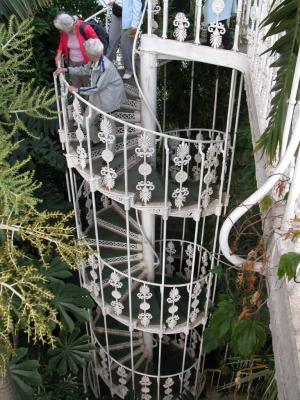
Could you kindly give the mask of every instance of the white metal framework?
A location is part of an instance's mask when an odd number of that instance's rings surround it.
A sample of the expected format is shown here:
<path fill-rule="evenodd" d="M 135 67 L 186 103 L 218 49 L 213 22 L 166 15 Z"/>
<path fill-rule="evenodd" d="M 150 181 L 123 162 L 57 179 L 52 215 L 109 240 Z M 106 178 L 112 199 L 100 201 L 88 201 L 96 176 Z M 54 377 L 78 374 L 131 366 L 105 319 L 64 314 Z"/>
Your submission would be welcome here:
<path fill-rule="evenodd" d="M 81 270 L 81 285 L 88 289 L 97 304 L 97 311 L 90 317 L 89 334 L 97 349 L 95 359 L 86 372 L 93 392 L 99 393 L 98 375 L 107 384 L 111 392 L 122 398 L 134 398 L 171 400 L 173 395 L 189 391 L 197 399 L 204 384 L 204 356 L 202 352 L 202 338 L 216 290 L 216 281 L 211 271 L 221 252 L 234 264 L 240 266 L 243 260 L 231 256 L 228 245 L 228 236 L 231 228 L 239 217 L 271 190 L 278 178 L 273 176 L 251 199 L 232 214 L 222 227 L 219 241 L 220 217 L 226 214 L 229 198 L 242 91 L 244 84 L 246 89 L 253 139 L 254 143 L 265 128 L 270 104 L 270 89 L 275 75 L 267 66 L 272 62 L 267 56 L 259 57 L 265 45 L 258 25 L 269 9 L 271 0 L 238 0 L 233 50 L 222 50 L 222 37 L 225 28 L 218 18 L 224 7 L 224 0 L 215 0 L 210 3 L 218 21 L 209 27 L 212 47 L 201 46 L 202 0 L 193 1 L 194 17 L 193 32 L 188 32 L 191 25 L 187 15 L 180 13 L 172 14 L 171 1 L 148 0 L 139 29 L 146 25 L 145 32 L 140 35 L 139 52 L 141 67 L 140 83 L 126 86 L 128 100 L 117 113 L 106 114 L 75 92 L 72 107 L 68 106 L 67 82 L 63 76 L 55 80 L 59 118 L 59 135 L 66 158 L 68 169 L 67 179 L 70 197 L 73 201 L 78 236 L 90 244 L 95 252 L 83 264 Z M 187 128 L 166 131 L 167 98 L 163 98 L 163 119 L 161 128 L 156 116 L 157 70 L 163 68 L 166 83 L 167 63 L 170 59 L 192 63 Z M 218 98 L 219 76 L 213 83 L 215 92 L 214 105 L 211 111 L 211 127 L 193 127 L 194 66 L 197 61 L 231 68 L 231 79 L 227 101 L 227 119 L 222 131 L 215 129 L 218 112 Z M 286 150 L 276 172 L 284 173 L 292 160 L 300 139 L 288 134 L 294 117 L 295 95 L 293 91 L 285 136 Z M 92 111 L 99 115 L 98 142 L 93 144 L 90 134 L 90 122 Z M 208 218 L 214 222 L 214 236 L 208 241 L 206 237 Z M 290 210 L 294 208 L 296 188 L 291 191 Z M 295 76 L 295 86 L 299 84 L 299 62 Z M 287 210 L 284 225 L 292 217 Z M 298 121 L 293 131 L 300 130 Z M 298 161 L 294 180 L 298 177 Z M 174 20 L 171 32 L 169 20 Z"/>

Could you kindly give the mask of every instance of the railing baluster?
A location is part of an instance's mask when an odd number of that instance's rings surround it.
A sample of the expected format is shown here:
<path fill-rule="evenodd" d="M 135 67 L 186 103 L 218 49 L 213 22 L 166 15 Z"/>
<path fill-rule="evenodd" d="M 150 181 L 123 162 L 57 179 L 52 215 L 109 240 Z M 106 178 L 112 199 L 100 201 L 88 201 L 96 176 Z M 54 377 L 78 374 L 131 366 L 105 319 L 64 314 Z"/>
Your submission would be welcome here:
<path fill-rule="evenodd" d="M 167 39 L 168 33 L 167 35 L 168 29 L 168 0 L 163 0 L 163 26 L 162 37 L 163 39 Z"/>
<path fill-rule="evenodd" d="M 243 4 L 243 0 L 238 0 L 237 12 L 236 21 L 235 31 L 234 40 L 233 51 L 238 51 L 239 47 L 240 29 L 241 24 L 241 20 Z"/>
<path fill-rule="evenodd" d="M 200 40 L 201 19 L 202 19 L 202 0 L 196 0 L 195 20 L 195 37 L 194 42 L 197 46 L 198 45 L 201 43 Z"/>

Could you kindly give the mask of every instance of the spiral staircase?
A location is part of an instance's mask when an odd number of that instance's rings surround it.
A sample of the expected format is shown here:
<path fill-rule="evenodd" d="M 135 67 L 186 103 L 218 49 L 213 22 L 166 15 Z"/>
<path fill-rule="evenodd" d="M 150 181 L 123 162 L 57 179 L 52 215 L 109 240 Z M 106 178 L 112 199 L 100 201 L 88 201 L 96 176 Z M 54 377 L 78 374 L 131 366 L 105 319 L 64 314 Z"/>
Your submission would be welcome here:
<path fill-rule="evenodd" d="M 67 121 L 68 131 L 65 145 L 68 145 L 66 156 L 69 169 L 75 169 L 83 179 L 80 188 L 76 187 L 78 179 L 73 180 L 74 195 L 79 234 L 95 251 L 82 270 L 82 286 L 89 290 L 97 305 L 97 312 L 91 324 L 91 334 L 98 351 L 95 372 L 107 383 L 112 393 L 122 398 L 133 398 L 135 394 L 143 393 L 154 398 L 164 398 L 191 388 L 199 374 L 199 360 L 197 354 L 201 341 L 201 336 L 195 328 L 205 324 L 207 303 L 209 299 L 208 285 L 212 281 L 208 272 L 212 258 L 211 252 L 197 243 L 194 253 L 194 244 L 186 240 L 171 238 L 156 240 L 153 244 L 149 244 L 140 221 L 145 209 L 162 216 L 166 203 L 170 214 L 178 217 L 193 216 L 198 208 L 199 177 L 194 169 L 194 178 L 190 180 L 188 188 L 191 197 L 179 207 L 180 201 L 172 195 L 177 192 L 176 174 L 187 174 L 183 168 L 190 147 L 194 146 L 195 156 L 199 147 L 215 157 L 214 163 L 207 165 L 207 170 L 213 175 L 221 157 L 224 132 L 209 130 L 197 130 L 198 138 L 207 136 L 208 140 L 185 142 L 175 136 L 170 136 L 171 152 L 176 159 L 178 144 L 183 148 L 179 167 L 174 164 L 172 181 L 166 191 L 164 187 L 165 175 L 145 161 L 154 153 L 149 139 L 141 127 L 140 102 L 136 88 L 125 84 L 128 99 L 119 112 L 112 114 L 117 123 L 112 124 L 109 117 L 103 118 L 100 124 L 99 144 L 89 142 L 81 129 L 82 116 L 80 103 L 76 98 L 73 103 L 73 113 Z M 203 215 L 207 216 L 216 212 L 218 201 L 211 194 L 201 200 L 208 203 Z M 146 173 L 154 193 L 140 189 L 141 179 Z M 149 271 L 148 264 L 144 257 L 145 244 L 149 248 L 155 260 Z M 166 257 L 163 276 L 161 261 L 163 246 Z M 129 128 L 117 122 L 121 119 L 131 124 Z M 124 165 L 124 148 L 127 156 L 126 169 Z M 193 169 L 201 162 L 197 156 Z M 89 160 L 81 155 L 90 152 Z M 100 272 L 97 254 L 101 255 Z M 124 147 L 124 130 L 128 139 Z M 159 350 L 161 363 L 157 362 Z M 83 213 L 86 224 L 82 223 Z M 195 270 L 191 280 L 193 265 Z M 93 202 L 101 204 L 94 207 Z M 156 146 L 161 146 L 158 140 Z"/>
<path fill-rule="evenodd" d="M 68 83 L 64 75 L 54 79 L 59 119 L 59 135 L 68 167 L 67 180 L 69 197 L 73 203 L 78 237 L 90 245 L 93 251 L 88 260 L 83 261 L 80 274 L 81 284 L 91 293 L 96 305 L 88 327 L 90 338 L 96 349 L 95 357 L 87 369 L 87 383 L 96 396 L 100 395 L 99 377 L 108 386 L 112 396 L 124 399 L 155 399 L 170 400 L 180 393 L 198 400 L 205 385 L 204 355 L 202 351 L 202 337 L 216 292 L 216 277 L 210 272 L 219 260 L 221 249 L 227 258 L 231 257 L 225 248 L 232 225 L 218 241 L 220 217 L 226 213 L 229 199 L 241 100 L 243 85 L 246 89 L 253 144 L 263 131 L 271 99 L 268 95 L 271 80 L 266 78 L 266 57 L 263 63 L 259 58 L 264 45 L 258 24 L 270 7 L 270 1 L 238 1 L 233 50 L 222 50 L 222 27 L 217 23 L 213 28 L 212 47 L 202 46 L 200 37 L 201 27 L 202 1 L 194 1 L 194 33 L 187 40 L 187 33 L 190 23 L 184 13 L 173 14 L 167 1 L 148 0 L 145 7 L 135 42 L 141 65 L 140 78 L 125 86 L 127 101 L 117 113 L 106 114 L 75 93 L 70 106 Z M 194 78 L 192 73 L 190 90 L 188 128 L 169 131 L 157 128 L 157 71 L 173 60 L 195 63 L 200 62 L 229 68 L 232 74 L 228 91 L 226 124 L 223 130 L 215 129 L 218 98 L 218 81 L 212 83 L 216 86 L 211 128 L 192 128 Z M 91 108 L 99 115 L 97 141 L 90 139 L 90 122 Z M 266 179 L 261 159 L 256 159 L 258 185 Z M 222 0 L 213 0 L 212 6 L 217 18 L 224 4 Z M 169 20 L 174 17 L 174 31 L 170 32 Z M 155 17 L 158 23 L 157 31 L 153 31 Z M 107 11 L 107 25 L 109 25 L 109 10 L 104 9 L 99 12 Z M 241 265 L 240 260 L 231 260 L 234 265 Z M 163 98 L 164 116 L 167 100 Z"/>

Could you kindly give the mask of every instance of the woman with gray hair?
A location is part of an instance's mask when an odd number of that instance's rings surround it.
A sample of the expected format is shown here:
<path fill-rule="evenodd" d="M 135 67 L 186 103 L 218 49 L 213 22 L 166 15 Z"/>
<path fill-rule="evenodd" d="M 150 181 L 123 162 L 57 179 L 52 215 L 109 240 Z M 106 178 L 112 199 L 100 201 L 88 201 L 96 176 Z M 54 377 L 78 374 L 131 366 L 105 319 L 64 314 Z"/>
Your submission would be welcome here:
<path fill-rule="evenodd" d="M 66 13 L 61 13 L 55 18 L 54 23 L 55 27 L 60 31 L 60 40 L 59 45 L 55 59 L 56 65 L 59 66 L 62 59 L 62 54 L 64 55 L 67 65 L 74 67 L 88 63 L 88 59 L 84 45 L 84 42 L 88 39 L 92 38 L 99 39 L 93 28 L 88 24 L 84 24 L 83 31 L 80 27 L 83 21 Z M 73 77 L 72 83 L 77 86 L 88 86 L 88 77 Z"/>
<path fill-rule="evenodd" d="M 69 86 L 69 92 L 76 92 L 81 95 L 88 96 L 90 103 L 105 113 L 110 113 L 119 109 L 126 99 L 123 81 L 113 63 L 105 56 L 103 54 L 104 47 L 99 39 L 89 39 L 84 44 L 87 56 L 90 61 L 89 63 L 78 67 L 59 68 L 55 71 L 55 75 L 60 73 L 67 72 L 72 75 L 83 76 L 91 76 L 90 82 L 90 86 L 82 87 Z M 94 143 L 98 141 L 97 133 L 100 129 L 95 124 L 97 119 L 98 113 L 92 109 L 92 115 L 90 121 L 90 135 Z M 89 110 L 87 108 L 85 118 L 87 115 Z"/>

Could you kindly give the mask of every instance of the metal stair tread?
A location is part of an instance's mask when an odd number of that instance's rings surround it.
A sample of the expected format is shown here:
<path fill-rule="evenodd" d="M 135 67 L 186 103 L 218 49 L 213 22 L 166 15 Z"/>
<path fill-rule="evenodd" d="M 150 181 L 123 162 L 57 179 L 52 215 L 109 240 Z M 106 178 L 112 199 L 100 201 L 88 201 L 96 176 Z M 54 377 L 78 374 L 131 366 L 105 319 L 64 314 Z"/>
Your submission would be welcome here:
<path fill-rule="evenodd" d="M 124 248 L 124 251 L 127 251 L 127 242 L 123 235 L 120 234 L 107 229 L 103 226 L 98 225 L 97 230 L 98 231 L 99 243 L 100 247 L 109 247 L 109 243 L 110 241 L 112 245 L 112 249 L 115 245 L 115 247 Z M 131 240 L 130 243 L 130 247 L 131 251 L 142 251 L 142 244 Z M 88 239 L 93 240 L 95 236 L 94 230 L 94 226 L 91 226 L 85 233 L 85 235 Z"/>
<path fill-rule="evenodd" d="M 136 264 L 134 266 L 132 262 L 130 272 L 132 277 L 134 277 L 138 278 L 138 277 L 144 269 L 144 264 L 139 262 Z M 114 268 L 118 271 L 126 273 L 126 276 L 122 275 L 120 277 L 122 283 L 124 279 L 125 280 L 128 279 L 127 274 L 128 270 L 128 266 L 125 266 L 125 264 L 119 264 Z M 103 269 L 102 274 L 102 278 L 103 280 L 110 279 L 111 273 L 112 275 L 113 270 L 107 267 Z M 118 267 L 122 266 L 122 269 Z"/>
<path fill-rule="evenodd" d="M 113 344 L 109 342 L 109 346 L 110 354 L 113 358 L 117 358 L 117 354 L 120 355 L 120 352 L 124 352 L 122 351 L 128 352 L 128 348 L 129 350 L 131 347 L 131 342 L 127 337 L 127 341 L 122 342 Z M 141 346 L 142 344 L 140 340 L 138 339 L 134 339 L 136 340 L 132 340 L 132 345 L 133 349 L 134 349 Z"/>
<path fill-rule="evenodd" d="M 133 193 L 135 197 L 134 207 L 140 209 L 144 207 L 155 208 L 161 209 L 164 204 L 164 179 L 160 173 L 154 170 L 153 169 L 151 174 L 147 176 L 147 179 L 154 184 L 155 188 L 152 192 L 152 196 L 150 200 L 146 205 L 141 201 L 139 193 L 136 188 L 137 183 L 143 180 L 143 176 L 139 174 L 137 166 L 135 166 L 128 169 L 128 189 L 129 193 Z M 184 185 L 189 190 L 189 194 L 186 198 L 183 207 L 179 209 L 175 206 L 173 197 L 172 196 L 175 190 L 179 188 L 179 184 L 169 179 L 168 194 L 168 204 L 171 205 L 171 213 L 175 215 L 189 211 L 191 215 L 198 207 L 198 203 L 199 183 L 191 180 L 186 181 Z M 215 213 L 218 205 L 219 186 L 216 186 L 212 195 L 208 206 L 204 211 L 205 215 L 207 216 Z M 121 173 L 116 180 L 114 189 L 110 192 L 116 191 L 120 194 L 125 192 L 124 173 Z"/>
<path fill-rule="evenodd" d="M 114 158 L 109 164 L 110 168 L 116 169 L 121 166 L 124 167 L 124 156 L 123 152 L 121 153 L 117 153 Z M 137 158 L 137 156 L 134 149 L 129 149 L 127 153 L 127 158 L 129 159 L 130 157 L 135 155 Z M 105 164 L 104 162 L 103 164 Z"/>
<path fill-rule="evenodd" d="M 99 141 L 96 143 L 91 142 L 91 155 L 93 159 L 97 159 L 101 157 L 103 151 L 106 147 L 105 143 Z M 123 153 L 124 146 L 124 142 L 123 138 L 124 132 L 116 134 L 116 141 L 114 150 L 114 154 Z M 131 131 L 130 136 L 127 140 L 127 150 L 134 149 L 138 146 L 138 138 L 139 132 L 137 131 L 132 133 Z M 80 144 L 76 137 L 72 133 L 70 140 L 69 150 L 69 154 L 77 157 L 77 148 Z M 82 143 L 82 146 L 85 150 L 88 156 L 88 149 L 87 142 L 85 137 Z"/>
<path fill-rule="evenodd" d="M 118 361 L 124 359 L 128 354 L 128 352 L 130 356 L 130 346 L 128 349 L 127 347 L 123 349 L 114 350 L 112 351 L 111 356 Z M 144 349 L 142 345 L 140 344 L 135 346 L 134 347 L 134 351 L 140 351 L 138 354 L 144 353 Z M 131 367 L 131 361 L 129 358 L 123 365 L 128 366 L 126 367 Z"/>
<path fill-rule="evenodd" d="M 139 262 L 135 264 L 131 262 L 131 267 L 130 272 L 132 277 L 134 277 L 138 278 L 138 277 L 144 269 L 144 264 Z M 105 283 L 110 279 L 113 270 L 105 266 L 104 267 L 102 271 L 102 278 L 103 288 L 105 288 L 109 286 L 109 282 Z M 115 267 L 118 271 L 123 272 L 127 274 L 127 271 L 128 265 L 122 264 L 120 264 Z M 92 268 L 88 267 L 85 272 L 86 272 L 86 277 L 90 280 L 92 280 L 91 274 Z M 128 279 L 127 276 L 121 275 L 120 277 L 121 281 Z M 98 283 L 100 283 L 100 279 L 98 279 Z M 118 267 L 122 266 L 122 268 Z"/>
<path fill-rule="evenodd" d="M 151 181 L 155 185 L 155 189 L 152 193 L 152 197 L 149 203 L 155 202 L 164 203 L 164 186 L 161 177 L 154 169 L 151 174 L 147 176 L 147 180 Z M 143 181 L 144 177 L 138 173 L 138 168 L 135 167 L 128 170 L 128 189 L 130 193 L 135 193 L 135 201 L 138 202 L 140 201 L 139 194 L 136 188 L 137 182 Z M 125 187 L 124 180 L 124 174 L 121 174 L 116 180 L 115 185 L 115 189 L 124 192 L 125 190 L 124 185 Z"/>
<path fill-rule="evenodd" d="M 122 249 L 116 249 L 102 248 L 101 251 L 100 257 L 104 260 L 106 261 L 108 259 L 112 258 L 124 257 L 122 256 L 127 257 L 127 251 Z"/>
<path fill-rule="evenodd" d="M 125 122 L 127 122 L 133 124 L 137 123 L 141 123 L 141 115 L 140 111 L 137 110 L 133 111 L 117 110 L 119 111 L 115 111 L 112 115 L 116 118 L 120 119 Z"/>
<path fill-rule="evenodd" d="M 90 181 L 92 177 L 92 179 L 98 179 L 102 180 L 101 170 L 107 164 L 102 162 L 102 158 L 92 159 L 92 164 L 93 174 L 91 178 L 89 161 L 90 160 L 86 159 L 86 165 L 83 169 L 80 164 L 76 165 L 75 167 L 78 172 L 86 181 Z M 110 163 L 110 168 L 113 168 L 118 175 L 123 174 L 124 170 L 124 156 L 122 152 L 115 154 L 114 159 Z M 129 149 L 128 154 L 129 168 L 132 168 L 135 164 L 139 162 L 139 159 L 134 150 L 135 149 Z M 74 153 L 70 155 L 75 158 L 75 154 Z M 103 189 L 106 189 L 105 185 Z M 77 160 L 77 153 L 76 157 Z"/>
<path fill-rule="evenodd" d="M 116 344 L 117 343 L 118 343 L 125 337 L 129 337 L 130 333 L 127 326 L 121 323 L 114 318 L 108 315 L 106 317 L 106 322 L 109 336 L 113 337 L 115 338 L 111 340 L 117 340 Z M 93 322 L 95 327 L 98 328 L 103 328 L 104 330 L 104 319 L 102 314 L 101 314 L 96 318 L 95 318 Z M 142 332 L 138 331 L 134 331 L 132 334 L 134 338 L 138 338 L 142 337 Z M 118 333 L 119 334 L 114 334 L 111 332 L 117 329 Z"/>
<path fill-rule="evenodd" d="M 129 212 L 129 221 L 132 227 L 139 233 L 141 232 L 140 227 L 137 222 L 136 217 L 136 212 L 137 212 L 134 208 L 130 208 Z M 115 209 L 121 216 L 125 221 L 126 216 L 126 212 L 124 210 L 118 203 L 114 202 L 112 202 L 113 205 Z"/>
<path fill-rule="evenodd" d="M 141 108 L 141 100 L 139 99 L 127 99 L 121 106 L 120 110 L 122 111 L 124 110 L 128 111 L 129 110 L 135 110 L 139 111 Z"/>
<path fill-rule="evenodd" d="M 139 99 L 139 93 L 137 87 L 127 83 L 124 84 L 125 91 L 127 96 L 133 97 L 135 99 Z"/>
<path fill-rule="evenodd" d="M 151 313 L 152 317 L 150 324 L 156 326 L 160 324 L 160 317 L 161 301 L 160 290 L 159 286 L 151 286 L 151 291 L 152 295 L 151 299 L 147 300 L 150 306 L 149 312 Z M 179 317 L 178 323 L 178 327 L 183 324 L 184 325 L 186 324 L 186 320 L 188 303 L 188 293 L 185 289 L 180 291 L 181 298 L 178 304 L 178 309 L 177 313 Z M 139 307 L 141 301 L 138 301 L 137 294 L 139 293 L 139 289 L 142 283 L 140 283 L 135 289 L 131 291 L 132 295 L 132 299 L 136 299 L 136 301 L 132 301 L 132 313 L 134 320 L 139 315 L 141 311 Z M 129 319 L 129 298 L 127 297 L 124 301 L 120 300 L 124 307 L 122 313 L 119 317 L 120 319 L 125 318 L 126 320 Z M 168 312 L 168 308 L 169 306 L 166 300 L 168 299 L 170 288 L 165 288 L 164 295 L 164 322 L 170 315 Z M 107 286 L 104 291 L 105 300 L 107 304 L 114 300 L 111 294 L 113 287 L 111 286 Z M 123 298 L 125 294 L 128 294 L 128 281 L 123 279 L 122 283 L 123 283 L 122 287 L 118 290 L 122 295 Z M 143 328 L 138 322 L 137 327 Z M 111 315 L 115 316 L 114 315 L 113 311 Z M 147 284 L 147 281 L 144 282 Z"/>
<path fill-rule="evenodd" d="M 162 344 L 162 356 L 161 373 L 162 375 L 175 374 L 181 372 L 182 363 L 181 365 L 183 348 L 176 345 L 171 341 L 168 345 L 163 343 Z M 127 337 L 108 334 L 108 340 L 110 345 L 115 346 L 116 349 L 112 348 L 111 356 L 118 361 L 128 354 L 128 343 L 130 343 L 130 336 Z M 138 372 L 156 375 L 158 373 L 157 368 L 157 364 L 147 361 L 147 371 L 145 371 L 146 364 L 140 366 L 137 370 Z M 140 335 L 133 337 L 134 348 L 143 347 L 143 336 L 140 331 Z M 104 331 L 99 333 L 95 330 L 95 335 L 97 336 L 98 340 L 103 347 L 107 346 Z M 194 362 L 189 353 L 187 353 L 185 367 L 185 369 L 190 368 Z M 107 317 L 108 328 L 111 329 L 111 324 L 121 324 L 116 321 L 112 322 L 113 318 Z M 100 321 L 97 322 L 98 326 L 104 322 L 102 317 Z M 116 346 L 124 344 L 124 349 L 118 348 Z M 138 332 L 132 332 L 136 334 Z M 170 363 L 171 365 L 171 371 L 170 368 Z"/>
<path fill-rule="evenodd" d="M 122 358 L 118 358 L 118 362 L 129 368 L 131 367 L 131 358 L 130 351 L 129 353 L 127 348 L 126 350 L 124 353 L 125 353 Z M 134 349 L 133 354 L 133 358 L 134 362 L 137 362 L 139 360 L 140 356 L 140 354 L 143 354 L 144 350 L 143 351 L 142 347 L 137 347 L 139 348 Z M 115 366 L 112 366 L 112 370 L 116 370 L 119 366 L 119 364 L 115 364 Z M 115 356 L 114 358 L 116 358 Z"/>
<path fill-rule="evenodd" d="M 140 133 L 141 132 L 139 128 L 141 126 L 137 123 L 133 124 L 136 125 L 136 129 L 132 127 L 128 127 L 127 130 L 127 134 L 129 138 L 130 135 L 130 137 L 134 136 L 138 136 Z M 116 137 L 121 139 L 123 142 L 125 128 L 123 127 L 125 126 L 121 125 L 117 127 L 116 133 Z"/>
<path fill-rule="evenodd" d="M 106 230 L 113 229 L 121 229 L 126 232 L 126 225 L 125 214 L 124 216 L 119 213 L 113 205 L 97 213 L 97 219 L 99 222 L 100 226 Z M 133 225 L 129 220 L 130 236 L 130 240 L 141 242 L 142 240 L 142 236 L 138 230 L 137 230 L 135 225 Z M 101 225 L 101 221 L 105 222 L 110 225 Z M 123 236 L 122 233 L 119 233 L 120 236 Z M 135 232 L 132 231 L 135 230 Z"/>

